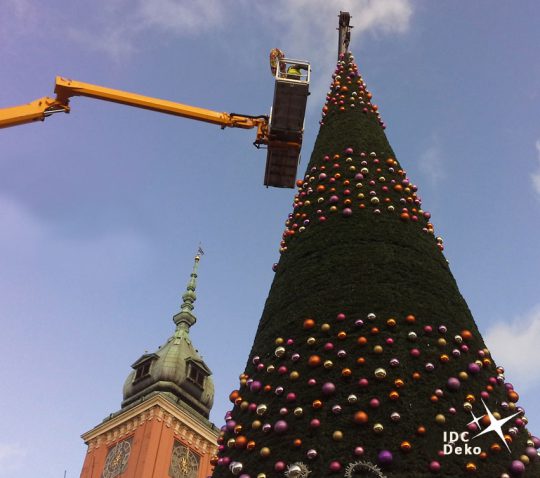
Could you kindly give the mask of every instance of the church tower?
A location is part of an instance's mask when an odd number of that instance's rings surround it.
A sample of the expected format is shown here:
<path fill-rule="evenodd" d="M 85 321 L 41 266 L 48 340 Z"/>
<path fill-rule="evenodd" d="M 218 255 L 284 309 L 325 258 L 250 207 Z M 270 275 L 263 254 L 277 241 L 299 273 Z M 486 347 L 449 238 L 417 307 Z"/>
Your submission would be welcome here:
<path fill-rule="evenodd" d="M 171 337 L 153 353 L 145 353 L 133 363 L 132 370 L 125 381 L 121 409 L 82 436 L 88 448 L 80 478 L 205 478 L 212 473 L 211 457 L 217 452 L 216 440 L 220 431 L 208 420 L 214 397 L 214 387 L 210 370 L 194 347 L 189 335 L 189 329 L 197 322 L 193 311 L 194 307 L 197 272 L 200 256 L 196 254 L 194 265 L 180 311 L 173 318 L 176 328 Z"/>

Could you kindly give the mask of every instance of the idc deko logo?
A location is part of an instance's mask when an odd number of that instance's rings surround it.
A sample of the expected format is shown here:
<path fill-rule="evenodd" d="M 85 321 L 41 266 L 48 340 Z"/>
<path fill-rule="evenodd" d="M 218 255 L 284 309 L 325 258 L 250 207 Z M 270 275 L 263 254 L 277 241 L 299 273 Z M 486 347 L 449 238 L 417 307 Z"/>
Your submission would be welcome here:
<path fill-rule="evenodd" d="M 507 417 L 498 420 L 489 409 L 482 399 L 482 403 L 486 411 L 484 415 L 477 418 L 471 410 L 473 420 L 467 424 L 470 425 L 475 424 L 480 431 L 476 435 L 471 438 L 468 431 L 463 432 L 447 431 L 443 432 L 443 451 L 445 455 L 479 455 L 481 452 L 481 448 L 470 444 L 469 441 L 491 432 L 496 433 L 507 449 L 510 453 L 510 448 L 504 437 L 502 427 L 509 421 L 523 412 L 519 411 Z M 486 428 L 482 430 L 481 421 L 486 415 L 489 419 L 490 423 Z"/>

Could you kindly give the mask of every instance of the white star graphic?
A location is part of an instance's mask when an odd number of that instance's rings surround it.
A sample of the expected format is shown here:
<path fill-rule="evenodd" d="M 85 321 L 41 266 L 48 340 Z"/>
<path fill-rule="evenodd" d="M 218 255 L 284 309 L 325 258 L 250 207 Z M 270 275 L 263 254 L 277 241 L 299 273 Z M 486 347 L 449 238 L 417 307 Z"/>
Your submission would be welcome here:
<path fill-rule="evenodd" d="M 474 423 L 478 428 L 480 430 L 482 430 L 482 428 L 480 424 L 480 420 L 485 416 L 485 414 L 480 417 L 481 418 L 476 417 L 472 411 L 471 412 L 471 413 L 473 417 L 473 421 L 470 422 L 466 425 L 468 426 Z"/>
<path fill-rule="evenodd" d="M 484 430 L 472 438 L 476 438 L 489 432 L 493 431 L 497 433 L 507 448 L 509 452 L 511 451 L 505 439 L 502 430 L 502 426 L 507 422 L 522 412 L 520 411 L 512 415 L 502 419 L 498 420 L 495 418 L 482 399 L 482 402 L 486 410 L 488 416 L 490 420 L 490 425 Z"/>

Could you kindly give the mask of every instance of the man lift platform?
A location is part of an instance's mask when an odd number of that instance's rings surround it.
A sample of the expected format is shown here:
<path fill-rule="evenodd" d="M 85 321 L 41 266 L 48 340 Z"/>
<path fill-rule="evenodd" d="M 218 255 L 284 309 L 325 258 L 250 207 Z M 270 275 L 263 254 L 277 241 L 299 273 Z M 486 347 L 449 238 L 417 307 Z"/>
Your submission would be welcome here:
<path fill-rule="evenodd" d="M 309 95 L 310 71 L 310 66 L 308 62 L 292 59 L 280 58 L 275 73 L 275 83 L 273 103 L 269 123 L 269 139 L 264 184 L 267 186 L 294 187 L 301 149 L 304 130 L 304 122 L 307 99 Z"/>
<path fill-rule="evenodd" d="M 150 110 L 219 125 L 223 128 L 257 129 L 254 145 L 258 148 L 267 147 L 267 161 L 264 179 L 265 186 L 294 188 L 302 141 L 304 117 L 309 85 L 310 68 L 308 62 L 284 59 L 282 54 L 276 71 L 274 97 L 271 118 L 265 115 L 255 116 L 219 112 L 137 94 L 57 77 L 55 85 L 56 98 L 44 97 L 24 105 L 0 109 L 0 128 L 40 121 L 56 113 L 70 113 L 70 99 L 75 96 L 82 96 Z M 287 75 L 287 68 L 294 66 L 300 68 L 300 74 Z"/>

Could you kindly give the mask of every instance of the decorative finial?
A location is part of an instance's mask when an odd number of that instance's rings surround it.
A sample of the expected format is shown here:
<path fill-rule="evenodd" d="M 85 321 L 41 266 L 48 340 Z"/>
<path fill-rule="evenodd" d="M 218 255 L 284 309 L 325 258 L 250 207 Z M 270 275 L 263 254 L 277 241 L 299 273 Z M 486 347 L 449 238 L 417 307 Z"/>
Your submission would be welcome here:
<path fill-rule="evenodd" d="M 342 59 L 343 55 L 345 55 L 348 51 L 350 41 L 351 33 L 351 29 L 354 27 L 349 24 L 350 22 L 351 16 L 349 12 L 344 12 L 340 11 L 339 17 L 338 38 L 338 60 Z"/>
<path fill-rule="evenodd" d="M 194 303 L 196 300 L 196 283 L 198 266 L 201 256 L 205 254 L 200 244 L 199 245 L 198 250 L 195 256 L 193 269 L 185 292 L 182 297 L 183 302 L 180 309 L 180 312 L 173 317 L 173 319 L 176 325 L 185 324 L 189 330 L 189 328 L 196 323 L 196 318 L 192 312 L 194 308 Z"/>

